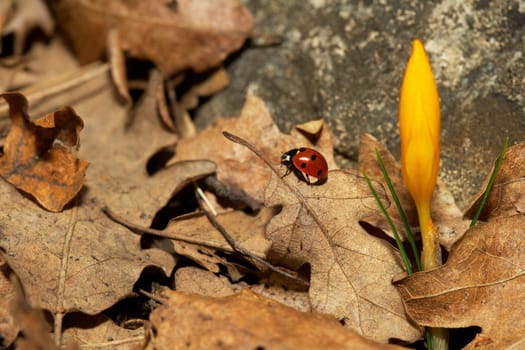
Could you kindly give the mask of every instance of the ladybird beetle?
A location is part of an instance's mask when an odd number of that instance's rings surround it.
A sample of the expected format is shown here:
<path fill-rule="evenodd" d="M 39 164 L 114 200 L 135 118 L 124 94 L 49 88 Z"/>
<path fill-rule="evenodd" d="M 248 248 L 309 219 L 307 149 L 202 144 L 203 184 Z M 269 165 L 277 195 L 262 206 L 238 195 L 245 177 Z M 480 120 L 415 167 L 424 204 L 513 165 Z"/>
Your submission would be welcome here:
<path fill-rule="evenodd" d="M 321 184 L 326 181 L 328 173 L 328 166 L 326 161 L 322 154 L 315 150 L 314 149 L 302 147 L 303 148 L 293 149 L 282 154 L 281 159 L 281 163 L 287 167 L 287 171 L 285 176 L 292 172 L 301 180 L 306 182 L 308 184 Z M 317 178 L 317 182 L 313 183 L 310 180 L 310 176 Z"/>

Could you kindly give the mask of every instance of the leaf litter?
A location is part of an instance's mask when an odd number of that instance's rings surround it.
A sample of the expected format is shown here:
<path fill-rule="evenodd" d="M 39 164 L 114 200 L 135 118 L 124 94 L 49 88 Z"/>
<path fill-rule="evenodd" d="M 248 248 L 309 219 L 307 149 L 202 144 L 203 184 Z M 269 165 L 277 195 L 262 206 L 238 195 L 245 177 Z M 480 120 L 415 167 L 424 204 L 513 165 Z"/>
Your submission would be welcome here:
<path fill-rule="evenodd" d="M 144 168 L 145 161 L 150 153 L 144 149 L 144 142 L 134 138 L 132 133 L 126 135 L 121 127 L 126 117 L 126 110 L 113 100 L 112 92 L 107 80 L 102 79 L 106 88 L 95 98 L 79 104 L 77 109 L 81 114 L 88 115 L 82 141 L 85 150 L 81 157 L 90 160 L 92 166 L 86 177 L 86 189 L 75 200 L 73 205 L 59 214 L 44 212 L 33 203 L 4 182 L 0 183 L 3 211 L 3 233 L 0 244 L 9 253 L 9 262 L 21 279 L 32 305 L 48 310 L 56 317 L 72 311 L 79 311 L 89 314 L 97 314 L 131 293 L 132 286 L 146 266 L 157 266 L 168 275 L 174 264 L 173 257 L 159 250 L 141 250 L 139 238 L 107 218 L 100 210 L 102 203 L 111 204 L 118 202 L 120 208 L 128 207 L 124 213 L 140 222 L 150 222 L 163 199 L 167 201 L 171 194 L 161 182 L 168 181 L 176 186 L 178 167 L 159 175 L 158 179 L 150 182 Z M 154 133 L 162 144 L 172 136 L 168 134 Z M 155 128 L 155 124 L 145 122 L 139 133 L 145 132 L 148 126 Z M 150 138 L 146 141 L 151 147 L 155 147 L 155 138 Z M 105 116 L 108 110 L 112 113 L 111 119 Z M 191 173 L 184 172 L 184 178 Z"/>
<path fill-rule="evenodd" d="M 366 324 L 359 324 L 359 316 L 378 314 L 389 323 L 402 328 L 403 310 L 395 306 L 396 295 L 392 293 L 392 287 L 389 282 L 391 277 L 401 271 L 399 259 L 389 245 L 374 237 L 368 236 L 358 224 L 359 217 L 365 217 L 376 209 L 373 202 L 360 178 L 353 172 L 346 170 L 335 170 L 330 172 L 329 181 L 323 186 L 311 187 L 299 182 L 293 176 L 282 179 L 274 174 L 266 190 L 266 205 L 278 204 L 283 205 L 283 211 L 269 223 L 267 237 L 274 242 L 268 257 L 272 261 L 277 261 L 293 269 L 297 269 L 305 264 L 311 265 L 310 297 L 314 310 L 331 313 L 343 319 L 353 328 L 359 329 L 368 336 L 384 340 L 396 332 L 391 329 L 387 332 L 390 335 L 367 334 Z M 189 223 L 179 219 L 172 222 L 166 231 L 183 232 L 191 237 L 191 231 L 188 227 L 180 226 L 181 223 L 195 225 L 191 218 Z M 222 251 L 231 251 L 222 238 L 218 235 L 215 239 L 200 238 L 205 245 L 215 241 L 224 243 L 211 243 Z M 316 228 L 316 219 L 312 217 L 312 213 L 330 223 L 329 230 L 324 227 Z M 139 214 L 127 211 L 125 215 L 141 222 L 147 222 L 152 219 L 140 220 L 144 213 Z M 339 210 L 331 207 L 329 202 L 334 202 L 339 208 L 346 200 L 351 209 Z M 418 332 L 405 319 L 407 332 Z M 347 295 L 343 287 L 346 283 L 355 295 Z M 208 227 L 197 230 L 206 234 L 215 232 Z M 385 316 L 384 311 L 399 319 L 394 321 Z M 167 168 L 174 168 L 185 162 L 180 160 Z M 248 226 L 254 226 L 241 223 L 237 228 L 243 230 Z M 326 237 L 327 232 L 336 232 L 335 237 Z M 370 274 L 376 275 L 379 279 L 372 282 Z M 332 272 L 333 267 L 344 270 L 337 273 Z M 235 224 L 226 224 L 230 229 L 235 230 Z M 352 272 L 352 279 L 345 279 L 350 273 L 346 269 Z M 348 314 L 346 310 L 358 310 L 353 314 Z M 352 213 L 350 218 L 340 213 Z M 382 312 L 374 310 L 370 313 L 370 309 L 380 308 Z M 201 218 L 201 225 L 209 225 Z M 357 207 L 353 207 L 352 200 L 358 203 Z M 287 232 L 286 226 L 295 228 Z M 259 255 L 263 256 L 267 253 L 263 250 Z M 337 224 L 342 224 L 343 228 L 338 229 Z M 149 149 L 153 151 L 156 147 L 152 145 Z M 219 160 L 219 164 L 230 164 Z M 351 230 L 356 230 L 357 234 L 351 234 Z M 338 259 L 344 263 L 334 261 L 334 257 Z M 306 196 L 300 192 L 294 191 L 306 191 Z M 352 307 L 348 307 L 348 303 L 353 303 Z M 259 100 L 251 98 L 258 104 Z M 312 209 L 310 203 L 316 204 Z M 282 175 L 285 169 L 280 169 Z M 255 251 L 256 247 L 249 247 Z"/>
<path fill-rule="evenodd" d="M 311 187 L 299 182 L 292 176 L 282 179 L 285 169 L 281 168 L 278 176 L 274 176 L 266 189 L 265 202 L 267 206 L 279 205 L 283 207 L 282 212 L 271 220 L 267 228 L 267 236 L 273 243 L 268 258 L 295 270 L 306 264 L 311 264 L 310 297 L 315 310 L 331 313 L 344 320 L 347 325 L 374 339 L 385 341 L 393 335 L 401 339 L 412 339 L 418 337 L 419 331 L 405 319 L 401 301 L 390 281 L 392 276 L 402 271 L 399 258 L 388 244 L 367 234 L 359 225 L 359 217 L 376 210 L 374 201 L 368 192 L 365 182 L 352 171 L 331 171 L 326 185 Z M 262 101 L 254 96 L 249 96 L 239 118 L 235 120 L 227 119 L 217 121 L 213 126 L 193 138 L 181 140 L 177 147 L 178 153 L 175 159 L 210 157 L 218 163 L 217 176 L 224 181 L 243 181 L 247 176 L 238 176 L 239 166 L 243 168 L 244 174 L 250 172 L 250 184 L 267 183 L 271 173 L 254 154 L 235 144 L 230 144 L 219 138 L 216 142 L 196 147 L 191 146 L 201 140 L 219 137 L 220 131 L 225 129 L 249 135 L 261 147 L 260 154 L 268 154 L 276 165 L 281 153 L 274 152 L 274 148 L 287 149 L 294 147 L 291 137 L 281 134 L 276 128 Z M 242 183 L 237 182 L 235 186 L 240 186 L 257 196 L 258 192 L 251 191 Z M 206 147 L 224 150 L 218 154 Z M 297 196 L 299 188 L 307 193 Z M 366 273 L 358 273 L 366 265 Z M 286 145 L 278 147 L 279 140 Z"/>
<path fill-rule="evenodd" d="M 172 61 L 161 55 L 180 45 L 169 41 L 139 50 L 132 40 L 151 28 L 147 20 L 123 15 L 112 32 L 105 23 L 127 6 L 144 6 L 145 18 L 183 16 L 190 24 L 199 1 L 178 1 L 171 10 L 165 3 L 131 4 L 115 1 L 103 16 L 97 1 L 63 1 L 55 11 L 70 40 L 90 45 L 74 45 L 84 62 L 101 56 L 114 32 L 110 47 L 122 61 L 126 56 L 150 59 L 161 71 L 150 75 L 150 83 L 130 118 L 129 110 L 115 99 L 110 81 L 101 75 L 107 67 L 83 67 L 98 72 L 60 94 L 59 101 L 75 101 L 74 112 L 66 108 L 67 115 L 82 116 L 81 148 L 76 151 L 78 129 L 68 146 L 72 154 L 91 163 L 76 192 L 65 197 L 53 213 L 36 204 L 25 188 L 16 189 L 2 180 L 0 190 L 3 207 L 0 246 L 5 252 L 5 269 L 17 275 L 25 292 L 24 313 L 8 312 L 0 322 L 3 339 L 12 342 L 20 326 L 34 323 L 37 329 L 50 329 L 45 320 L 36 314 L 45 309 L 52 316 L 56 345 L 72 343 L 83 346 L 130 348 L 143 345 L 149 316 L 117 322 L 106 314 L 129 297 L 151 296 L 149 320 L 152 331 L 147 347 L 173 348 L 174 344 L 200 346 L 232 343 L 238 347 L 275 344 L 276 348 L 396 348 L 367 341 L 360 334 L 383 344 L 393 338 L 409 342 L 421 337 L 421 326 L 463 327 L 478 325 L 483 330 L 469 346 L 495 348 L 523 343 L 523 334 L 510 328 L 521 324 L 520 298 L 522 284 L 522 181 L 521 145 L 510 149 L 484 213 L 487 223 L 463 233 L 465 223 L 451 197 L 441 185 L 432 205 L 438 209 L 442 244 L 451 251 L 448 263 L 438 269 L 391 282 L 402 270 L 398 253 L 387 241 L 368 233 L 359 225 L 364 221 L 383 229 L 374 203 L 362 179 L 353 169 L 338 170 L 332 156 L 333 142 L 328 126 L 321 120 L 297 126 L 289 136 L 280 133 L 262 100 L 249 94 L 239 118 L 219 118 L 208 129 L 195 133 L 187 110 L 195 108 L 199 97 L 221 90 L 229 79 L 220 68 L 200 85 L 191 85 L 186 94 L 166 99 L 158 91 L 173 89 L 185 79 L 188 66 L 196 71 L 217 67 L 227 54 L 240 46 L 251 32 L 251 15 L 235 1 L 221 2 L 231 25 L 224 30 L 209 26 L 199 33 L 210 46 L 190 47 L 196 54 L 186 61 Z M 208 199 L 219 211 L 216 221 L 232 236 L 236 244 L 251 253 L 255 259 L 235 249 L 199 211 L 177 218 L 161 229 L 150 228 L 160 212 L 171 206 L 174 197 L 196 183 L 202 185 L 211 179 L 223 190 L 204 186 Z M 302 146 L 316 148 L 326 156 L 331 170 L 326 185 L 308 186 L 278 167 L 281 153 Z M 380 149 L 400 191 L 396 162 L 377 141 L 365 141 L 359 163 L 376 176 L 374 147 Z M 174 278 L 165 286 L 136 286 L 147 269 Z M 248 213 L 228 208 L 224 196 L 251 200 Z M 146 170 L 150 162 L 165 151 L 176 155 L 149 174 Z M 224 130 L 250 141 L 258 154 L 223 137 Z M 13 301 L 13 283 L 0 282 L 1 299 Z M 124 219 L 131 231 L 112 220 L 101 211 L 105 206 Z M 83 12 L 95 27 L 80 28 L 74 18 Z M 39 108 L 46 109 L 53 102 L 45 93 L 38 97 Z M 151 234 L 157 237 L 156 249 L 142 249 Z M 62 134 L 52 126 L 57 140 L 50 147 L 63 146 Z M 297 280 L 286 278 L 278 268 L 297 274 Z M 268 259 L 278 270 L 260 264 L 257 259 Z M 6 138 L 4 160 L 9 154 L 10 144 Z M 176 30 L 200 29 L 182 24 Z M 35 140 L 36 133 L 26 133 L 26 140 Z M 207 60 L 190 61 L 200 55 L 208 55 Z M 41 114 L 56 115 L 58 107 Z M 161 109 L 162 124 L 156 116 L 156 109 Z M 135 27 L 134 35 L 120 35 Z M 165 129 L 178 130 L 180 138 Z M 25 118 L 27 126 L 39 124 Z M 164 86 L 161 79 L 173 74 Z M 15 344 L 26 347 L 20 337 Z M 116 85 L 123 91 L 125 80 Z M 83 30 L 91 30 L 88 41 Z M 48 174 L 41 179 L 53 183 Z M 174 268 L 176 261 L 182 261 L 181 267 Z"/>

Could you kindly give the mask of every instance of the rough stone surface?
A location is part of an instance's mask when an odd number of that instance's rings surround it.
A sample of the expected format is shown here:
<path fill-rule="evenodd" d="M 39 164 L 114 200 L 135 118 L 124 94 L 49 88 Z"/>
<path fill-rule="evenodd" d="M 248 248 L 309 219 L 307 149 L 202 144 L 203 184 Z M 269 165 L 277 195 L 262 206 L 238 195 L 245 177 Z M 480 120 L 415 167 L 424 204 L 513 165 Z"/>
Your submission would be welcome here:
<path fill-rule="evenodd" d="M 384 142 L 399 156 L 397 114 L 399 91 L 405 66 L 411 51 L 411 41 L 415 38 L 422 40 L 431 60 L 442 103 L 442 164 L 440 176 L 452 191 L 460 205 L 464 206 L 478 190 L 508 135 L 512 144 L 525 139 L 525 43 L 525 2 L 509 0 L 488 1 L 484 0 L 400 1 L 373 0 L 363 1 L 342 1 L 320 0 L 298 1 L 245 0 L 246 4 L 254 14 L 256 21 L 255 31 L 282 34 L 283 42 L 279 46 L 254 48 L 249 46 L 232 60 L 228 67 L 231 79 L 229 88 L 206 103 L 197 113 L 197 122 L 200 127 L 216 115 L 238 115 L 248 88 L 265 100 L 281 129 L 287 132 L 294 124 L 321 117 L 327 120 L 335 136 L 335 150 L 340 166 L 351 166 L 358 154 L 358 135 L 364 132 L 371 133 Z"/>

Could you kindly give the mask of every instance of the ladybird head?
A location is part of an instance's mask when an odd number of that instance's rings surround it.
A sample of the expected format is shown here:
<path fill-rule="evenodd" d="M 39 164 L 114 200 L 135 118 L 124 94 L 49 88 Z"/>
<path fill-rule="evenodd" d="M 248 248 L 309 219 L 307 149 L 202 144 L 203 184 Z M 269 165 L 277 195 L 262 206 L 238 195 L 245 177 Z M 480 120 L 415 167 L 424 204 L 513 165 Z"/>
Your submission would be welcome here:
<path fill-rule="evenodd" d="M 281 155 L 281 163 L 287 165 L 287 164 L 291 164 L 293 158 L 299 151 L 299 149 L 293 149 L 286 152 Z"/>

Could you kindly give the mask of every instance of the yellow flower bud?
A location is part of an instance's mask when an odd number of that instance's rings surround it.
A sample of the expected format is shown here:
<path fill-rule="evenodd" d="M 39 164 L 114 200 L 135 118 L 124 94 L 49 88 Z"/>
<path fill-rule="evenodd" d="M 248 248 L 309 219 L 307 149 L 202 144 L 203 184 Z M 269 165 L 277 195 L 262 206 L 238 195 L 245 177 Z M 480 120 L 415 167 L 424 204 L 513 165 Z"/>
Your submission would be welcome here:
<path fill-rule="evenodd" d="M 401 161 L 403 177 L 406 186 L 412 196 L 417 207 L 423 242 L 423 269 L 433 268 L 441 263 L 427 254 L 432 251 L 434 255 L 438 254 L 439 247 L 437 241 L 437 234 L 430 217 L 430 202 L 436 182 L 439 165 L 440 141 L 440 113 L 439 98 L 431 67 L 422 43 L 418 40 L 414 40 L 412 53 L 406 68 L 400 95 L 399 118 L 401 145 Z"/>
<path fill-rule="evenodd" d="M 401 143 L 401 158 L 403 175 L 406 186 L 417 204 L 423 201 L 430 201 L 436 182 L 439 165 L 440 139 L 440 110 L 438 93 L 428 58 L 420 41 L 414 40 L 412 53 L 406 68 L 401 90 L 399 110 L 399 120 Z"/>

